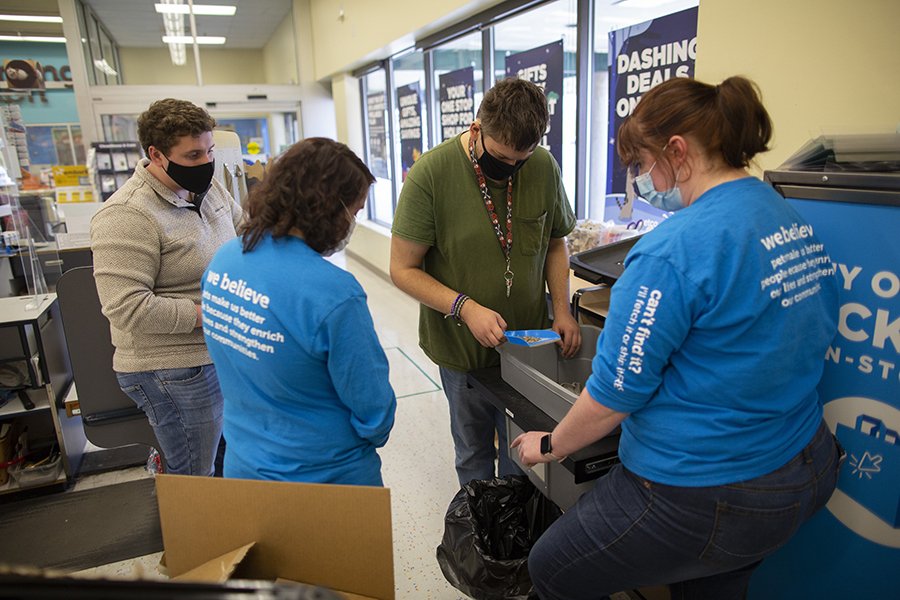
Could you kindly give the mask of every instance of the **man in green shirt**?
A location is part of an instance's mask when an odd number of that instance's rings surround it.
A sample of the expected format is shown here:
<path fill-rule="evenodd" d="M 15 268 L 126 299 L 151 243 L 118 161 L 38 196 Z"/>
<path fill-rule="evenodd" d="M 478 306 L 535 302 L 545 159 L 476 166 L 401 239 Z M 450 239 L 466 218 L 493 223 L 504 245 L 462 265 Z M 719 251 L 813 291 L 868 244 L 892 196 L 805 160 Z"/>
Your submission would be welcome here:
<path fill-rule="evenodd" d="M 550 117 L 543 89 L 525 80 L 510 78 L 499 82 L 486 93 L 470 130 L 424 153 L 407 174 L 393 221 L 390 272 L 394 284 L 420 302 L 419 342 L 426 355 L 438 365 L 450 408 L 451 429 L 456 451 L 456 469 L 460 483 L 494 477 L 494 431 L 500 442 L 499 476 L 522 473 L 508 455 L 504 414 L 466 385 L 465 372 L 499 364 L 499 354 L 493 349 L 506 341 L 504 330 L 537 329 L 550 327 L 545 286 L 549 289 L 554 315 L 553 329 L 561 335 L 560 349 L 565 356 L 575 355 L 581 344 L 580 329 L 571 314 L 568 296 L 569 263 L 565 237 L 575 227 L 575 218 L 563 187 L 558 164 L 545 149 L 537 146 L 547 130 Z"/>

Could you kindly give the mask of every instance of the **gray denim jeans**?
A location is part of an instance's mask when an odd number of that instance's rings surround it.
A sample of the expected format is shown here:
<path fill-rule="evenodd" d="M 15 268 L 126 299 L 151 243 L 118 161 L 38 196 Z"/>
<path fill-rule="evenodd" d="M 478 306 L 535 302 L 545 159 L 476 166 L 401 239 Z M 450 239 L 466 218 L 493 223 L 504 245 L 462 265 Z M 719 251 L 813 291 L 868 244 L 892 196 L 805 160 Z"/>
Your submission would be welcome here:
<path fill-rule="evenodd" d="M 167 473 L 203 476 L 213 476 L 214 462 L 222 433 L 223 425 L 223 398 L 214 366 L 210 364 L 197 367 L 130 373 L 116 373 L 120 387 L 146 414 L 161 447 L 161 451 L 167 462 Z"/>

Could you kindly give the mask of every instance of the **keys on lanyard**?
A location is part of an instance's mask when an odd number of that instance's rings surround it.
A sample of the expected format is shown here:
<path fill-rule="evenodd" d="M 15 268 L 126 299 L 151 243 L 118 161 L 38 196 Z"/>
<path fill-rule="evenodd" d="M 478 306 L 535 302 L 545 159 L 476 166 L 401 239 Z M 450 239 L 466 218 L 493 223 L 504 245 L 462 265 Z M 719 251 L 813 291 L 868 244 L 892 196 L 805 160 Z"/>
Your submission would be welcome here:
<path fill-rule="evenodd" d="M 514 274 L 510 268 L 510 253 L 513 241 L 512 222 L 512 205 L 511 201 L 512 181 L 512 176 L 508 178 L 507 195 L 507 235 L 504 237 L 484 176 L 474 154 L 474 142 L 470 137 L 469 144 L 469 152 L 480 188 L 488 213 L 498 237 L 501 248 L 505 255 L 507 266 L 504 275 L 507 297 L 510 297 Z"/>

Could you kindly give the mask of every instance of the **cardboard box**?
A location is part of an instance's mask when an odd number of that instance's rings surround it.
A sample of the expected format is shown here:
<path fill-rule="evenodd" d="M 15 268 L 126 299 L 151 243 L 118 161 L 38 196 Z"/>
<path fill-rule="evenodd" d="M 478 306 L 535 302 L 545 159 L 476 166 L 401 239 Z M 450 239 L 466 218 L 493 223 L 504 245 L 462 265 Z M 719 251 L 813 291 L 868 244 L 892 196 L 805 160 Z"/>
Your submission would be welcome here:
<path fill-rule="evenodd" d="M 286 580 L 331 588 L 351 599 L 394 600 L 393 560 L 390 492 L 387 488 L 259 481 L 167 475 L 157 475 L 156 485 L 166 564 L 170 578 L 182 581 L 222 582 L 229 578 L 238 579 Z"/>

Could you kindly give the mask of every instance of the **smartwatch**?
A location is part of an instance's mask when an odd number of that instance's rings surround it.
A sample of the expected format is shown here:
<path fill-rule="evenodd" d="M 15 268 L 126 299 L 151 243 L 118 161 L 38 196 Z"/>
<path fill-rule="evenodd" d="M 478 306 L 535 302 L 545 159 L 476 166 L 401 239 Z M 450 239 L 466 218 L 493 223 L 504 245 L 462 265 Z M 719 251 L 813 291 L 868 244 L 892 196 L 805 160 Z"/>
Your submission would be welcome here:
<path fill-rule="evenodd" d="M 540 451 L 542 455 L 548 456 L 554 460 L 560 461 L 561 459 L 553 454 L 552 453 L 551 438 L 551 434 L 548 433 L 541 438 Z"/>

